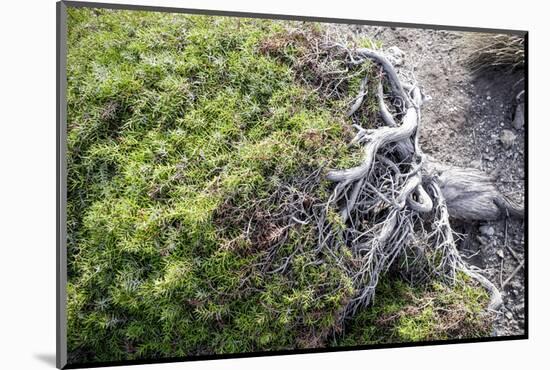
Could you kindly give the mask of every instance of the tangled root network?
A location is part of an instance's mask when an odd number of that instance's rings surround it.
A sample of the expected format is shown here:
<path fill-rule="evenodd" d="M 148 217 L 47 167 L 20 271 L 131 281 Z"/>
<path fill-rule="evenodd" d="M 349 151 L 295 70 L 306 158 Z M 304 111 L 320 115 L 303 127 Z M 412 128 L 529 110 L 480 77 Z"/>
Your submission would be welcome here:
<path fill-rule="evenodd" d="M 454 233 L 450 223 L 451 218 L 468 221 L 489 220 L 512 216 L 523 217 L 523 208 L 512 203 L 501 194 L 487 175 L 475 169 L 453 167 L 439 163 L 422 152 L 419 142 L 421 127 L 421 107 L 428 99 L 414 81 L 402 81 L 389 61 L 379 52 L 363 48 L 351 50 L 340 44 L 334 44 L 326 47 L 338 49 L 338 55 L 345 55 L 348 63 L 358 65 L 369 60 L 375 63 L 380 71 L 378 81 L 368 81 L 366 76 L 348 114 L 354 116 L 362 104 L 368 82 L 377 84 L 377 98 L 382 124 L 373 129 L 364 128 L 356 119 L 353 126 L 357 132 L 351 144 L 359 146 L 362 152 L 362 162 L 356 167 L 328 171 L 327 178 L 334 183 L 333 191 L 326 202 L 312 206 L 310 211 L 302 209 L 288 220 L 292 223 L 314 224 L 317 230 L 317 251 L 321 254 L 332 256 L 347 273 L 353 284 L 356 294 L 347 304 L 341 316 L 342 320 L 353 316 L 358 310 L 372 302 L 380 277 L 391 268 L 396 268 L 412 283 L 437 278 L 452 284 L 459 273 L 463 273 L 481 284 L 490 294 L 489 310 L 497 310 L 502 303 L 500 291 L 475 268 L 464 261 L 457 249 Z M 329 214 L 335 209 L 339 211 L 340 227 L 335 227 Z M 351 260 L 337 259 L 343 247 L 353 255 Z M 286 263 L 273 271 L 279 273 L 285 271 Z"/>

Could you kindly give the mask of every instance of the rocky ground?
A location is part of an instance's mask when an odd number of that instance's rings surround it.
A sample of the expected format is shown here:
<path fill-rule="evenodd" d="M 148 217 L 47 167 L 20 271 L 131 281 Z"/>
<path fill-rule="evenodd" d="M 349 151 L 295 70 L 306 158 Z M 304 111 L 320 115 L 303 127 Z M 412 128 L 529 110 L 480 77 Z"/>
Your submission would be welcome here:
<path fill-rule="evenodd" d="M 426 153 L 449 164 L 478 168 L 492 175 L 501 191 L 520 205 L 524 203 L 525 155 L 524 139 L 525 135 L 522 119 L 514 119 L 517 105 L 517 95 L 523 88 L 522 71 L 511 74 L 499 72 L 487 72 L 475 75 L 464 66 L 464 58 L 471 50 L 466 33 L 435 30 L 361 26 L 350 26 L 346 29 L 357 35 L 366 36 L 383 43 L 382 47 L 393 59 L 402 74 L 416 78 L 417 82 L 432 99 L 423 108 L 422 147 Z M 504 306 L 495 317 L 494 335 L 501 336 L 524 334 L 525 316 L 524 307 L 525 297 L 524 270 L 523 266 L 525 246 L 524 241 L 524 223 L 520 220 L 509 219 L 497 221 L 455 225 L 455 230 L 462 234 L 461 251 L 465 256 L 469 256 L 468 261 L 482 268 L 484 273 L 503 293 Z"/>

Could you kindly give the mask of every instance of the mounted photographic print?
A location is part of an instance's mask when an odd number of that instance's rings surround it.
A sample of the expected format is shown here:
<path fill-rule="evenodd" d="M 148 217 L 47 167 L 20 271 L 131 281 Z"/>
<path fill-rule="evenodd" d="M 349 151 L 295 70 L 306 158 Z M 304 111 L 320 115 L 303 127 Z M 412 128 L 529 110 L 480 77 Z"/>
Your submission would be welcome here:
<path fill-rule="evenodd" d="M 60 2 L 58 12 L 58 367 L 79 367 L 332 351 L 527 338 L 527 222 L 526 218 L 527 32 L 286 16 L 68 2 Z"/>

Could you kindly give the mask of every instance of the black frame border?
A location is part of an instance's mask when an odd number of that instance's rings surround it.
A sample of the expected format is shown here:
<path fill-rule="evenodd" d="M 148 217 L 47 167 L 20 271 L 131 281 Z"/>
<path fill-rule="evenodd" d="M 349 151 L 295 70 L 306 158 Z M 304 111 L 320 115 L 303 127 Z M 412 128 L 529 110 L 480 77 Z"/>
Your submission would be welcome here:
<path fill-rule="evenodd" d="M 529 74 L 528 52 L 529 48 L 529 31 L 523 30 L 484 28 L 397 22 L 390 22 L 307 16 L 227 11 L 141 5 L 70 1 L 63 0 L 56 3 L 56 131 L 57 135 L 56 150 L 56 304 L 56 368 L 63 369 L 92 368 L 98 367 L 167 363 L 286 355 L 340 352 L 374 349 L 417 347 L 441 345 L 509 341 L 513 340 L 524 340 L 529 338 L 529 292 L 528 223 L 529 213 L 528 170 Z M 512 34 L 524 37 L 525 65 L 524 70 L 525 78 L 524 173 L 525 192 L 524 197 L 524 279 L 525 283 L 524 302 L 525 317 L 524 324 L 524 334 L 507 336 L 395 343 L 304 349 L 269 351 L 159 358 L 132 360 L 67 364 L 67 318 L 66 309 L 67 257 L 66 242 L 67 232 L 66 228 L 67 180 L 66 146 L 67 128 L 66 80 L 67 52 L 67 7 L 76 8 L 93 8 L 161 12 L 233 17 L 348 24 L 391 27 L 414 28 L 469 32 L 499 33 Z"/>

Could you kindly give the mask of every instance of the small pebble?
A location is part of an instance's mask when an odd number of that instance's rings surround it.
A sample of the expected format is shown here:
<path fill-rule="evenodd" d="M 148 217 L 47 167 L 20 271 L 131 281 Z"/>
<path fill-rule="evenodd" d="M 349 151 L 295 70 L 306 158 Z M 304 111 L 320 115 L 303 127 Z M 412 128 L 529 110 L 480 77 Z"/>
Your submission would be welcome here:
<path fill-rule="evenodd" d="M 479 228 L 480 233 L 485 236 L 493 236 L 495 232 L 494 228 L 492 226 L 484 225 Z"/>
<path fill-rule="evenodd" d="M 509 149 L 514 143 L 516 139 L 516 135 L 511 131 L 506 129 L 501 131 L 500 140 L 502 144 L 505 149 Z"/>

